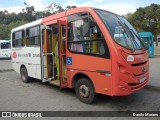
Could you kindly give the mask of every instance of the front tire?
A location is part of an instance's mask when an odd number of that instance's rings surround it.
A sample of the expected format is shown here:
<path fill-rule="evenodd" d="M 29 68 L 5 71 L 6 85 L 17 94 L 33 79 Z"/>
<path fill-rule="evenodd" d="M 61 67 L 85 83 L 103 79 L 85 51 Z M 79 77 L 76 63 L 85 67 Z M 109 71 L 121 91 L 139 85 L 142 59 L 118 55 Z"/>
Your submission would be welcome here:
<path fill-rule="evenodd" d="M 21 78 L 24 83 L 26 83 L 30 82 L 30 78 L 28 76 L 28 72 L 26 68 L 24 66 L 22 69 L 21 67 L 20 75 L 21 73 Z"/>
<path fill-rule="evenodd" d="M 81 101 L 84 103 L 90 104 L 93 103 L 94 99 L 95 101 L 96 95 L 97 94 L 95 94 L 93 86 L 89 80 L 85 78 L 82 78 L 78 80 L 76 84 L 75 89 L 76 95 L 79 99 Z"/>

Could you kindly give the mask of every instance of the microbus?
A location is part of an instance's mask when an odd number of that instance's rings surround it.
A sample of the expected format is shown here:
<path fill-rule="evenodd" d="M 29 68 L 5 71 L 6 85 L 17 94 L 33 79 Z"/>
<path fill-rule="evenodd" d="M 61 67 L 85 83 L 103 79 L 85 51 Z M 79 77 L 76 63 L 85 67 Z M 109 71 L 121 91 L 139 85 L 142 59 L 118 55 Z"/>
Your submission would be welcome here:
<path fill-rule="evenodd" d="M 11 48 L 10 44 L 11 40 L 0 40 L 0 59 L 11 59 Z"/>
<path fill-rule="evenodd" d="M 49 82 L 62 88 L 74 88 L 77 97 L 83 102 L 89 104 L 95 100 L 97 93 L 112 96 L 121 96 L 128 95 L 143 88 L 147 83 L 149 79 L 149 67 L 148 54 L 143 43 L 139 37 L 137 32 L 127 20 L 123 17 L 108 11 L 89 7 L 79 7 L 81 8 L 76 8 L 52 15 L 27 24 L 15 28 L 11 30 L 12 38 L 12 62 L 14 70 L 20 73 L 22 81 L 26 83 L 30 81 L 32 77 L 40 80 L 43 82 Z"/>
<path fill-rule="evenodd" d="M 154 37 L 152 33 L 150 32 L 140 32 L 139 35 L 142 40 L 143 41 L 145 45 L 147 50 L 148 50 L 149 57 L 154 57 Z"/>

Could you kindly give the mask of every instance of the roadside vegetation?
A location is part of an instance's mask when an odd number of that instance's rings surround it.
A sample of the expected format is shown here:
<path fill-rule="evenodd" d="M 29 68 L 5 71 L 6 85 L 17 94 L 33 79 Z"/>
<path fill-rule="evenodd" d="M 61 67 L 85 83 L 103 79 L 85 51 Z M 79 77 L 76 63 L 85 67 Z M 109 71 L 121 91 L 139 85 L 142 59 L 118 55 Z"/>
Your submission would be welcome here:
<path fill-rule="evenodd" d="M 60 12 L 77 7 L 75 6 L 68 6 L 65 8 L 62 7 L 62 6 L 55 3 L 51 3 L 51 4 L 47 6 L 44 10 L 40 11 L 35 11 L 34 6 L 28 6 L 25 8 L 19 13 L 18 14 L 14 13 L 10 13 L 6 10 L 4 11 L 0 11 L 0 40 L 3 39 L 10 39 L 10 32 L 12 28 L 16 27 L 29 22 L 54 14 Z M 139 8 L 133 13 L 129 13 L 126 15 L 124 15 L 128 20 L 134 26 L 138 32 L 146 31 L 151 32 L 156 36 L 159 34 L 160 34 L 160 5 L 156 4 L 152 4 L 149 6 L 147 6 L 143 8 Z M 160 48 L 155 48 L 156 50 L 156 51 Z"/>
<path fill-rule="evenodd" d="M 65 8 L 64 8 L 60 5 L 55 3 L 51 3 L 51 4 L 47 6 L 44 10 L 40 11 L 35 11 L 35 10 L 34 6 L 28 6 L 27 4 L 27 7 L 23 9 L 22 10 L 22 11 L 17 14 L 15 13 L 10 13 L 6 10 L 4 11 L 0 11 L 0 40 L 10 39 L 10 37 L 11 29 L 12 29 L 21 25 L 34 21 L 39 19 L 50 15 L 53 14 L 64 11 L 69 9 L 76 8 L 76 6 L 68 6 Z"/>
<path fill-rule="evenodd" d="M 137 11 L 133 13 L 129 13 L 126 15 L 125 16 L 131 24 L 135 27 L 138 32 L 146 31 L 148 32 L 152 32 L 156 39 L 157 37 L 155 36 L 160 35 L 160 5 L 156 4 L 152 4 L 149 6 L 147 6 L 143 8 L 141 7 L 136 10 Z"/>

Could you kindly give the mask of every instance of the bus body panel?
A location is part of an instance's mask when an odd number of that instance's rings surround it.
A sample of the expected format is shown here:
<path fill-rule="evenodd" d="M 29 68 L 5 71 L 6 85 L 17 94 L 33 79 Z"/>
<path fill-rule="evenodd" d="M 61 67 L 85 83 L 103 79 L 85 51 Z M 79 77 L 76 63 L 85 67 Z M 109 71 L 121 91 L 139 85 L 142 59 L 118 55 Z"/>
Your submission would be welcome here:
<path fill-rule="evenodd" d="M 105 70 L 111 72 L 111 60 L 105 59 L 107 58 L 102 58 L 92 56 L 77 54 L 71 53 L 69 53 L 68 52 L 67 57 L 71 57 L 72 59 L 72 65 L 67 65 L 67 68 L 72 69 L 74 69 L 82 71 L 91 71 L 96 72 L 98 70 Z M 92 58 L 94 57 L 94 59 Z"/>
<path fill-rule="evenodd" d="M 143 88 L 147 83 L 149 79 L 149 67 L 148 54 L 146 51 L 144 55 L 143 53 L 142 55 L 143 51 L 141 51 L 141 54 L 137 54 L 131 53 L 130 54 L 123 52 L 126 51 L 122 48 L 117 47 L 117 53 L 118 56 L 114 55 L 116 56 L 112 57 L 112 63 L 113 83 L 113 92 L 114 96 L 121 96 L 130 94 Z M 131 55 L 134 57 L 134 61 L 133 62 L 129 61 L 127 61 L 127 57 L 130 55 Z"/>
<path fill-rule="evenodd" d="M 0 40 L 0 59 L 10 59 L 11 58 L 11 49 L 9 44 L 10 44 L 10 40 Z M 5 47 L 4 44 L 7 44 Z M 6 47 L 6 48 L 5 48 Z"/>
<path fill-rule="evenodd" d="M 16 72 L 20 73 L 20 69 L 23 64 L 27 69 L 28 71 L 28 76 L 39 79 L 41 79 L 41 66 L 40 51 L 40 47 L 36 47 L 32 46 L 33 47 L 28 47 L 16 48 L 12 48 L 12 52 L 13 58 L 12 56 L 13 68 L 14 68 Z"/>
<path fill-rule="evenodd" d="M 66 49 L 66 59 L 68 58 L 72 59 L 72 64 L 66 64 L 67 74 L 67 83 L 68 83 L 66 87 L 73 88 L 74 77 L 78 74 L 83 74 L 87 76 L 92 82 L 96 93 L 98 93 L 113 96 L 121 96 L 130 94 L 134 92 L 143 88 L 147 84 L 149 77 L 149 72 L 147 52 L 144 50 L 136 50 L 135 52 L 131 52 L 131 50 L 128 50 L 119 45 L 117 45 L 111 36 L 109 31 L 100 18 L 95 12 L 92 8 L 84 7 L 82 8 L 77 8 L 73 9 L 44 18 L 41 20 L 42 24 L 47 26 L 51 26 L 58 23 L 58 20 L 66 21 L 66 25 L 68 23 L 67 18 L 70 15 L 82 12 L 86 12 L 90 13 L 96 22 L 100 29 L 104 37 L 106 43 L 108 47 L 110 56 L 105 58 L 94 56 L 74 53 Z M 27 68 L 29 76 L 36 78 L 41 79 L 41 65 L 42 65 L 41 61 L 40 48 L 32 47 L 34 48 L 25 48 L 20 52 L 14 48 L 12 52 L 13 57 L 13 66 L 16 72 L 20 72 L 20 64 L 24 63 Z M 134 56 L 134 62 L 126 61 L 129 55 Z M 29 56 L 21 58 L 21 54 L 26 54 Z M 39 54 L 39 57 L 33 57 L 33 54 Z M 68 41 L 66 41 L 66 48 L 68 48 Z M 25 25 L 23 27 L 19 27 L 19 29 L 24 27 Z M 13 30 L 18 30 L 17 28 Z M 68 33 L 66 37 L 68 38 Z M 14 58 L 16 56 L 17 54 L 17 58 Z M 67 27 L 68 29 L 68 24 Z M 104 72 L 101 71 L 106 71 Z"/>
<path fill-rule="evenodd" d="M 13 32 L 25 29 L 31 27 L 38 25 L 40 25 L 42 23 L 42 19 L 40 19 L 35 21 L 34 21 L 26 24 L 13 29 L 12 30 L 11 32 Z"/>
<path fill-rule="evenodd" d="M 1 49 L 0 52 L 0 58 L 11 58 L 11 49 Z"/>
<path fill-rule="evenodd" d="M 111 37 L 108 31 L 106 31 L 106 27 L 103 24 L 98 16 L 93 10 L 92 8 L 88 8 L 84 7 L 85 8 L 80 8 L 77 10 L 73 10 L 75 9 L 66 12 L 66 14 L 67 16 L 78 13 L 82 12 L 86 12 L 90 13 L 100 28 L 100 29 L 104 36 L 105 41 L 107 44 L 108 49 L 109 47 L 110 56 L 109 60 L 106 55 L 106 58 L 103 58 L 92 56 L 80 54 L 76 54 L 71 52 L 67 50 L 67 54 L 66 52 L 67 57 L 72 57 L 73 64 L 71 66 L 67 65 L 67 69 L 69 69 L 69 71 L 67 71 L 68 77 L 69 75 L 68 83 L 68 87 L 70 87 L 72 86 L 73 78 L 76 73 L 84 73 L 89 76 L 89 77 L 92 81 L 95 88 L 95 92 L 107 95 L 112 95 L 112 63 L 111 59 L 112 57 L 110 49 L 110 47 L 113 47 L 114 50 L 114 46 L 112 46 L 112 41 L 110 44 Z M 98 73 L 97 70 L 102 70 L 110 72 L 110 74 L 111 75 L 107 76 L 104 74 Z M 75 70 L 75 72 L 72 72 L 72 70 Z"/>
<path fill-rule="evenodd" d="M 68 82 L 68 86 L 69 88 L 73 88 L 73 82 L 74 78 L 76 75 L 77 74 L 82 74 L 87 75 L 87 76 L 92 82 L 96 93 L 107 95 L 108 95 L 112 96 L 113 94 L 111 83 L 112 76 L 107 76 L 104 74 L 103 74 L 96 72 L 88 71 L 84 71 L 78 70 L 68 69 L 67 71 L 68 77 L 67 75 Z"/>
<path fill-rule="evenodd" d="M 149 57 L 153 57 L 154 55 L 154 37 L 152 33 L 150 32 L 140 32 L 139 35 L 141 38 L 143 42 L 144 40 L 144 44 L 145 43 L 148 50 Z"/>
<path fill-rule="evenodd" d="M 134 78 L 129 77 L 131 76 L 127 76 L 122 73 L 120 73 L 120 78 L 123 79 L 119 81 L 117 85 L 113 87 L 115 88 L 113 88 L 114 90 L 114 94 L 113 92 L 114 96 L 122 96 L 132 94 L 132 93 L 137 91 L 145 87 L 148 82 L 149 78 L 149 73 L 147 73 L 149 72 L 145 73 L 145 75 L 143 75 L 140 77 L 141 76 Z M 143 78 L 143 76 L 146 76 L 145 81 L 141 83 L 132 83 L 134 82 L 130 83 L 126 82 L 122 81 L 122 80 L 126 79 L 129 81 L 137 81 L 137 79 Z"/>
<path fill-rule="evenodd" d="M 21 66 L 23 66 L 23 65 L 27 68 L 28 76 L 31 77 L 39 79 L 41 79 L 41 57 L 40 46 L 33 46 L 35 45 L 29 46 L 25 46 L 27 45 L 20 47 L 14 47 L 13 48 L 12 43 L 11 41 L 12 52 L 11 50 L 12 58 L 12 64 L 13 68 L 16 72 L 20 73 Z M 12 28 L 11 35 L 11 39 L 13 39 L 12 36 L 13 38 L 12 34 L 15 32 L 23 30 L 25 31 L 26 29 L 36 26 L 40 26 L 40 25 L 42 21 L 42 19 L 41 19 L 34 21 L 30 23 L 28 23 L 26 24 L 13 29 Z M 41 36 L 38 38 L 41 39 Z M 24 39 L 26 40 L 26 36 Z"/>
<path fill-rule="evenodd" d="M 68 84 L 68 87 L 72 87 L 72 84 L 74 76 L 75 75 L 78 73 L 83 73 L 87 75 L 92 81 L 95 89 L 95 92 L 98 93 L 106 94 L 110 95 L 112 91 L 111 90 L 111 84 L 112 78 L 111 80 L 112 75 L 111 70 L 111 60 L 110 60 L 103 58 L 94 57 L 94 59 L 93 60 L 93 56 L 82 55 L 78 54 L 70 53 L 68 51 L 67 57 L 71 57 L 73 62 L 72 61 L 72 65 L 67 65 Z M 110 74 L 101 73 L 98 71 L 108 71 Z M 107 91 L 105 90 L 108 89 Z"/>
<path fill-rule="evenodd" d="M 65 12 L 60 12 L 62 13 L 59 13 L 46 17 L 42 19 L 42 23 L 47 26 L 48 25 L 52 25 L 53 24 L 58 22 L 56 21 L 62 18 L 66 17 L 65 14 Z"/>

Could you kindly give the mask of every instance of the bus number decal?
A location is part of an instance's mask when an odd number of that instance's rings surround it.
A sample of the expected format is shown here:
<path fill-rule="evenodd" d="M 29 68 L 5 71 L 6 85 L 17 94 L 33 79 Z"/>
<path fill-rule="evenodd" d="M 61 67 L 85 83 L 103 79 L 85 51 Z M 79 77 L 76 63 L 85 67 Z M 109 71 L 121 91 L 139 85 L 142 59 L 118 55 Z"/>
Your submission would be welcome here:
<path fill-rule="evenodd" d="M 31 57 L 31 53 L 20 53 L 19 52 L 18 57 Z"/>

